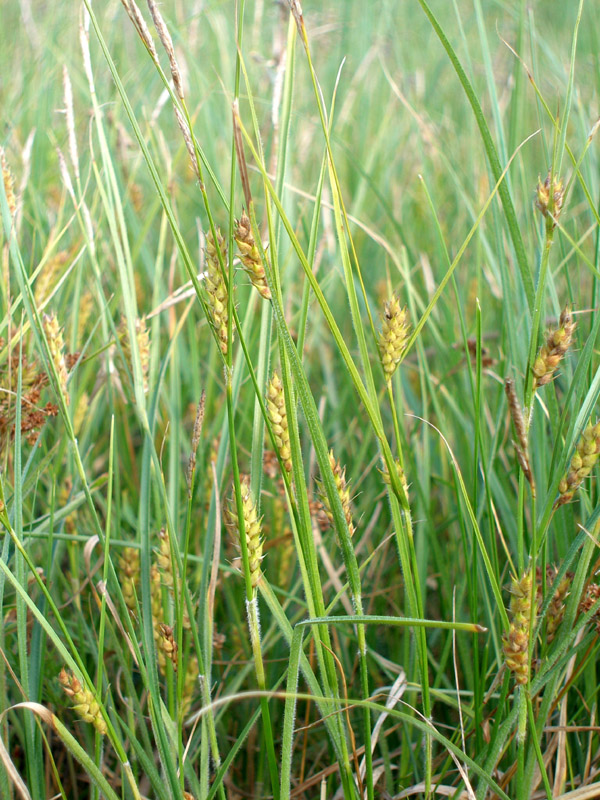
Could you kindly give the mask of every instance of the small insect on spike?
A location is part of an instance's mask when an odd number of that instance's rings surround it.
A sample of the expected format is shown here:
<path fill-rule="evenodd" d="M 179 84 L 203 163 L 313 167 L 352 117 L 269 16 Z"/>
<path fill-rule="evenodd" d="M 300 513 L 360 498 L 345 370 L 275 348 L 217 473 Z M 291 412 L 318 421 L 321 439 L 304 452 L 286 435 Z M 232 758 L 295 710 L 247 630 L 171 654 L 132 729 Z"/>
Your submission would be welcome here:
<path fill-rule="evenodd" d="M 385 304 L 382 320 L 382 330 L 379 341 L 379 346 L 382 363 L 387 382 L 390 382 L 399 362 L 406 345 L 410 328 L 407 309 L 401 307 L 397 296 L 392 296 Z"/>
<path fill-rule="evenodd" d="M 571 309 L 568 304 L 561 313 L 558 327 L 548 332 L 546 336 L 546 341 L 539 351 L 532 368 L 534 379 L 534 389 L 550 382 L 560 362 L 571 346 L 576 323 L 573 319 Z"/>
<path fill-rule="evenodd" d="M 259 250 L 257 246 L 252 231 L 250 218 L 244 210 L 240 218 L 236 223 L 236 228 L 234 233 L 234 237 L 240 252 L 240 260 L 252 283 L 264 299 L 271 300 L 271 292 L 266 280 L 265 269 Z"/>

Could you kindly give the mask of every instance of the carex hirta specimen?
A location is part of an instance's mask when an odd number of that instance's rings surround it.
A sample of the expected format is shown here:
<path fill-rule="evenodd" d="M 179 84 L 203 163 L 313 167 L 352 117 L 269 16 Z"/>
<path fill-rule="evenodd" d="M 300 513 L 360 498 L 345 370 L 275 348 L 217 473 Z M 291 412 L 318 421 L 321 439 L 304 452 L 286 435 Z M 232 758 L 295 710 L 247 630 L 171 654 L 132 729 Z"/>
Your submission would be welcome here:
<path fill-rule="evenodd" d="M 251 282 L 255 287 L 263 298 L 268 300 L 271 299 L 271 292 L 266 280 L 265 269 L 264 264 L 252 232 L 250 219 L 244 209 L 239 220 L 236 221 L 236 225 L 234 233 L 234 237 L 239 250 L 241 263 Z"/>
<path fill-rule="evenodd" d="M 410 326 L 406 307 L 402 308 L 397 297 L 393 295 L 385 304 L 382 319 L 382 329 L 379 340 L 379 347 L 382 364 L 387 382 L 389 383 L 397 367 L 407 342 Z"/>
<path fill-rule="evenodd" d="M 206 289 L 208 296 L 208 302 L 212 323 L 217 336 L 222 353 L 226 356 L 228 348 L 228 322 L 229 318 L 228 305 L 228 292 L 220 262 L 226 265 L 227 253 L 227 244 L 218 228 L 216 234 L 216 242 L 211 231 L 207 232 L 205 252 L 206 256 Z"/>
<path fill-rule="evenodd" d="M 534 378 L 534 389 L 550 382 L 560 362 L 572 344 L 573 334 L 576 326 L 569 304 L 563 310 L 560 316 L 558 327 L 550 330 L 546 335 L 546 339 L 539 351 L 532 367 Z"/>

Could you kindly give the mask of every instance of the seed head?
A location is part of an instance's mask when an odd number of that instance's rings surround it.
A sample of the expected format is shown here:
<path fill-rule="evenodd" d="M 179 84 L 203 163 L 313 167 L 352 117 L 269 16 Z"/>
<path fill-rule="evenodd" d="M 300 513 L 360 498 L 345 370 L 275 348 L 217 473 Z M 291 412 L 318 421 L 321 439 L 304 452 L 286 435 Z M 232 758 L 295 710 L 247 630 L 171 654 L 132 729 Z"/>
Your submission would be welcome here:
<path fill-rule="evenodd" d="M 140 568 L 140 553 L 137 548 L 129 547 L 125 547 L 118 561 L 120 576 L 121 587 L 126 605 L 132 613 L 136 613 L 136 589 L 139 584 Z"/>
<path fill-rule="evenodd" d="M 228 348 L 228 294 L 227 289 L 219 261 L 217 247 L 221 254 L 224 265 L 227 259 L 227 245 L 219 230 L 217 230 L 217 245 L 211 231 L 206 235 L 206 286 L 212 318 L 213 326 L 216 331 L 222 353 L 226 356 Z"/>
<path fill-rule="evenodd" d="M 397 296 L 392 296 L 385 304 L 382 320 L 382 331 L 380 336 L 379 345 L 381 359 L 387 382 L 390 381 L 396 369 L 406 345 L 410 326 L 408 319 L 408 313 L 406 307 L 402 309 Z"/>
<path fill-rule="evenodd" d="M 556 508 L 570 501 L 583 481 L 591 472 L 600 454 L 600 421 L 593 426 L 590 422 L 584 431 L 573 456 L 567 473 L 561 480 L 558 487 L 559 497 L 555 504 Z"/>
<path fill-rule="evenodd" d="M 531 601 L 532 581 L 531 570 L 528 570 L 521 579 L 514 578 L 511 585 L 510 614 L 511 618 L 508 632 L 502 635 L 506 666 L 514 673 L 516 682 L 520 685 L 526 685 L 528 680 L 529 630 L 531 607 Z"/>
<path fill-rule="evenodd" d="M 547 224 L 550 230 L 554 229 L 561 212 L 564 199 L 564 191 L 563 180 L 554 175 L 549 171 L 543 183 L 539 177 L 536 192 L 535 203 L 537 208 L 547 220 Z"/>
<path fill-rule="evenodd" d="M 64 353 L 64 342 L 61 329 L 55 314 L 43 316 L 43 325 L 52 359 L 57 372 L 60 388 L 67 404 L 71 403 L 67 388 L 67 382 L 68 376 Z"/>
<path fill-rule="evenodd" d="M 547 333 L 546 340 L 538 353 L 532 369 L 534 376 L 534 389 L 550 382 L 559 363 L 571 345 L 576 324 L 573 319 L 570 307 L 566 305 L 562 312 L 559 321 L 559 326 Z"/>
<path fill-rule="evenodd" d="M 63 668 L 59 674 L 58 679 L 64 691 L 74 702 L 73 708 L 80 717 L 85 721 L 93 724 L 97 731 L 102 735 L 106 734 L 107 730 L 107 726 L 105 721 L 101 714 L 100 707 L 93 694 L 89 689 L 85 688 L 74 674 L 68 672 Z"/>
<path fill-rule="evenodd" d="M 250 486 L 249 476 L 243 476 L 241 480 L 241 491 L 244 525 L 250 572 L 251 584 L 254 589 L 258 585 L 261 575 L 260 565 L 262 558 L 263 545 L 262 540 L 262 518 L 258 518 L 257 507 Z M 232 499 L 226 519 L 227 526 L 239 539 L 240 529 L 239 522 L 234 499 Z"/>
<path fill-rule="evenodd" d="M 267 408 L 278 450 L 281 459 L 287 472 L 291 472 L 292 468 L 289 430 L 283 385 L 278 373 L 274 372 L 267 390 Z"/>
<path fill-rule="evenodd" d="M 236 228 L 234 233 L 234 237 L 239 249 L 241 262 L 252 283 L 256 288 L 264 299 L 271 300 L 271 292 L 267 283 L 265 273 L 265 268 L 252 232 L 250 219 L 245 211 L 243 211 L 240 219 L 236 221 Z"/>
<path fill-rule="evenodd" d="M 333 452 L 330 450 L 329 457 L 330 464 L 333 474 L 337 493 L 340 499 L 350 536 L 353 536 L 355 529 L 352 518 L 350 489 L 345 476 L 345 470 L 335 458 Z M 334 524 L 334 518 L 329 499 L 321 482 L 320 491 L 320 496 L 326 513 L 332 525 Z"/>
<path fill-rule="evenodd" d="M 5 193 L 11 217 L 14 218 L 16 211 L 16 199 L 14 189 L 14 177 L 6 159 L 4 149 L 0 146 L 0 165 L 1 167 Z"/>

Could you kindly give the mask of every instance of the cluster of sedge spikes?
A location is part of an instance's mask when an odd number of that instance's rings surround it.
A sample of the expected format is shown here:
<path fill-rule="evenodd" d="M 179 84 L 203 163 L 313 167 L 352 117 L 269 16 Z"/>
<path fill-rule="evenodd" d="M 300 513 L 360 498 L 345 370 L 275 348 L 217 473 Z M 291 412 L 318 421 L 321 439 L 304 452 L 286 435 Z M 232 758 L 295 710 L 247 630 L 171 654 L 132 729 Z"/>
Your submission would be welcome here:
<path fill-rule="evenodd" d="M 521 579 L 514 578 L 511 583 L 510 624 L 508 632 L 503 635 L 503 646 L 506 666 L 513 672 L 517 684 L 525 685 L 528 679 L 530 635 L 530 626 L 532 607 L 532 583 L 531 570 L 528 570 Z M 546 614 L 546 642 L 552 642 L 563 619 L 566 609 L 565 602 L 570 590 L 574 576 L 572 572 L 568 572 L 556 583 L 559 570 L 555 565 L 548 565 L 546 569 L 546 587 L 552 589 L 552 596 Z M 536 567 L 534 607 L 536 616 L 542 604 L 543 598 L 542 568 Z"/>
<path fill-rule="evenodd" d="M 21 392 L 20 407 L 21 413 L 20 432 L 30 443 L 34 443 L 41 429 L 49 417 L 57 416 L 59 407 L 49 402 L 40 407 L 41 392 L 48 383 L 48 375 L 39 369 L 37 362 L 24 355 L 15 354 L 6 356 L 0 364 L 0 451 L 4 450 L 14 439 L 16 422 L 16 410 L 15 399 L 18 392 L 19 369 L 21 373 Z M 5 341 L 0 338 L 0 350 L 6 347 Z"/>

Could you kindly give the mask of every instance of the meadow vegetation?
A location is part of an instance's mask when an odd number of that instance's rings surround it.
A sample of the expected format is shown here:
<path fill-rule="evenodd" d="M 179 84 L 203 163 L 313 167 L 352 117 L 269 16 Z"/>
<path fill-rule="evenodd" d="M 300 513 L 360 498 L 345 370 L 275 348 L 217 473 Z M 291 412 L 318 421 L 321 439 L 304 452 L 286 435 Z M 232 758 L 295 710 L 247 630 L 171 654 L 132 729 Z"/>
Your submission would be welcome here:
<path fill-rule="evenodd" d="M 0 211 L 0 799 L 167 800 L 432 797 L 589 800 L 600 796 L 597 658 L 600 628 L 599 490 L 600 167 L 596 139 L 600 68 L 596 2 L 528 3 L 523 0 L 305 0 L 164 0 L 64 3 L 0 0 L 1 149 Z"/>

